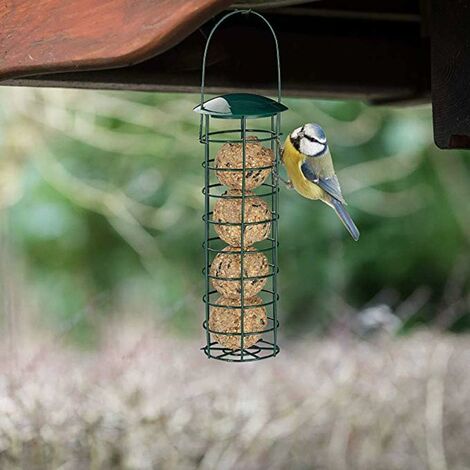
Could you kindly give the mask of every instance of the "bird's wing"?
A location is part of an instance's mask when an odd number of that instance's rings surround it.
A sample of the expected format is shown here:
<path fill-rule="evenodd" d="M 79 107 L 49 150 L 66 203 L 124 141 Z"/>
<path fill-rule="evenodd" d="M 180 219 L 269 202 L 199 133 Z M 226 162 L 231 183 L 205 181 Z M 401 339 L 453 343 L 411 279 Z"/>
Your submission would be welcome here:
<path fill-rule="evenodd" d="M 319 177 L 308 163 L 308 160 L 301 165 L 301 170 L 306 179 L 317 185 L 321 188 L 331 196 L 346 205 L 346 203 L 342 195 L 340 186 L 336 175 L 326 178 Z"/>

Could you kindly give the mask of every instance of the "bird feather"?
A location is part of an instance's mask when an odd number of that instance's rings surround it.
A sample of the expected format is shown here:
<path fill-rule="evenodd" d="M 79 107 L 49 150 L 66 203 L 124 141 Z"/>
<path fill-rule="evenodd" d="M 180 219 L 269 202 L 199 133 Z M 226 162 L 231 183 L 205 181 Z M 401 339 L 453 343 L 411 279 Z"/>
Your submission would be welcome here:
<path fill-rule="evenodd" d="M 341 203 L 346 204 L 346 203 L 342 195 L 341 190 L 338 180 L 335 174 L 329 177 L 322 177 L 318 175 L 309 163 L 309 158 L 301 165 L 301 170 L 306 179 L 317 185 L 321 188 L 327 193 L 334 198 L 340 201 Z"/>

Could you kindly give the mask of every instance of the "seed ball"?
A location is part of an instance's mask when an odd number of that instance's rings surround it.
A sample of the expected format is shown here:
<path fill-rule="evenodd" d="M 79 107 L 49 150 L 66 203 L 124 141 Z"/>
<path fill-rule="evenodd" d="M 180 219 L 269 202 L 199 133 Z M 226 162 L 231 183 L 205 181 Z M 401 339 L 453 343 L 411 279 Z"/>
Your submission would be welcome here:
<path fill-rule="evenodd" d="M 215 231 L 220 238 L 228 244 L 232 246 L 241 246 L 242 199 L 239 197 L 243 194 L 238 190 L 230 190 L 223 194 L 230 197 L 228 198 L 220 197 L 214 206 L 213 215 L 213 221 L 216 222 L 240 224 L 241 225 L 225 225 L 215 224 Z M 255 195 L 251 192 L 247 192 L 244 206 L 244 222 L 250 225 L 245 225 L 244 234 L 244 247 L 250 246 L 255 243 L 267 239 L 270 233 L 271 225 L 270 220 L 272 216 L 269 208 L 265 201 Z M 264 223 L 254 223 L 252 222 L 268 221 Z M 234 196 L 238 198 L 230 198 Z"/>
<path fill-rule="evenodd" d="M 242 190 L 243 174 L 245 177 L 245 191 L 254 189 L 260 186 L 270 174 L 274 159 L 273 153 L 271 149 L 264 147 L 259 143 L 255 141 L 246 143 L 245 160 L 245 172 L 241 171 L 231 171 L 228 169 L 243 170 L 243 149 L 242 144 L 237 144 L 225 143 L 219 150 L 215 158 L 216 173 L 218 180 L 223 184 L 232 189 Z"/>
<path fill-rule="evenodd" d="M 265 306 L 260 306 L 263 302 L 259 296 L 245 299 L 245 305 L 260 305 L 253 307 L 245 307 L 243 327 L 244 336 L 243 345 L 244 349 L 251 347 L 261 338 L 261 334 L 248 335 L 247 333 L 254 332 L 260 332 L 266 329 L 268 322 Z M 210 312 L 209 327 L 212 331 L 227 333 L 241 333 L 241 308 L 212 307 Z M 241 335 L 226 335 L 213 333 L 214 338 L 221 346 L 231 349 L 241 349 Z M 235 299 L 231 299 L 224 297 L 219 297 L 215 302 L 216 304 L 234 307 L 240 306 L 240 301 Z"/>
<path fill-rule="evenodd" d="M 229 298 L 239 299 L 241 296 L 241 254 L 237 253 L 241 250 L 235 247 L 227 247 L 215 257 L 212 263 L 210 273 L 213 276 L 212 281 L 213 287 L 222 295 Z M 267 257 L 250 246 L 243 256 L 243 272 L 245 277 L 267 276 L 269 273 L 269 265 Z M 244 294 L 244 298 L 252 297 L 259 293 L 264 287 L 267 281 L 267 277 L 261 277 L 254 279 L 247 279 L 243 281 Z M 234 278 L 232 281 L 225 278 Z"/>

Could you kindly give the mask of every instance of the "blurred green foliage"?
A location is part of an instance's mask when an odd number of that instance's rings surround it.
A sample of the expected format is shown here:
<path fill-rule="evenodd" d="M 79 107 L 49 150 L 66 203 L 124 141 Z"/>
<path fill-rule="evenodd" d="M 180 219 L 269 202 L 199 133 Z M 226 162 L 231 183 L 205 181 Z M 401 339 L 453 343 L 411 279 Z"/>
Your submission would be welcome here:
<path fill-rule="evenodd" d="M 197 139 L 199 117 L 191 111 L 199 97 L 187 95 L 20 89 L 2 89 L 0 96 L 0 204 L 8 261 L 3 263 L 2 279 L 20 271 L 21 293 L 38 307 L 42 321 L 59 330 L 70 323 L 77 338 L 88 342 L 97 321 L 105 321 L 110 315 L 152 313 L 157 320 L 183 333 L 199 332 L 202 315 L 202 220 L 203 150 Z M 400 109 L 369 107 L 357 102 L 286 99 L 289 110 L 283 115 L 283 134 L 306 122 L 318 122 L 325 128 L 346 199 L 362 235 L 359 243 L 352 242 L 330 208 L 301 198 L 294 192 L 282 189 L 280 215 L 281 317 L 285 332 L 330 328 L 349 320 L 366 306 L 384 302 L 403 320 L 405 327 L 434 321 L 440 327 L 457 330 L 468 329 L 470 214 L 468 209 L 470 157 L 463 152 L 441 152 L 433 146 L 430 107 Z"/>

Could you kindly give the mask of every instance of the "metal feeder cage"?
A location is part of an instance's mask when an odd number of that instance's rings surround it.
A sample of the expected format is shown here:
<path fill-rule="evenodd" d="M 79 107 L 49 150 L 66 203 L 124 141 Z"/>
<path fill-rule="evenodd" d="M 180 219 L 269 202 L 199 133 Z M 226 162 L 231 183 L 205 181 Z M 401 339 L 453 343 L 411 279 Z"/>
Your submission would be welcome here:
<path fill-rule="evenodd" d="M 278 217 L 278 197 L 279 193 L 278 172 L 280 149 L 280 113 L 288 109 L 281 102 L 281 84 L 280 61 L 278 43 L 274 30 L 266 19 L 258 13 L 250 10 L 244 11 L 237 10 L 226 15 L 215 24 L 208 37 L 203 56 L 200 105 L 193 110 L 201 114 L 199 138 L 205 149 L 205 159 L 203 163 L 205 182 L 203 192 L 205 199 L 205 212 L 203 218 L 205 225 L 205 239 L 203 246 L 205 253 L 205 266 L 203 270 L 205 278 L 205 318 L 203 325 L 206 332 L 206 344 L 202 349 L 207 357 L 230 362 L 243 362 L 254 361 L 276 356 L 280 350 L 277 343 L 278 317 Z M 273 36 L 277 63 L 277 101 L 259 95 L 244 93 L 228 94 L 204 101 L 204 93 L 207 53 L 213 34 L 225 19 L 237 14 L 251 14 L 263 21 Z M 218 168 L 214 152 L 225 144 L 234 144 L 241 148 L 241 168 Z M 236 256 L 240 267 L 238 277 L 222 277 L 217 274 L 211 274 L 211 266 L 219 252 L 229 256 Z M 230 222 L 214 220 L 214 206 L 221 200 L 232 200 L 241 205 L 240 221 Z M 252 167 L 247 165 L 247 147 L 253 141 L 271 150 L 273 156 L 269 165 Z M 269 268 L 267 273 L 259 276 L 250 276 L 246 269 L 248 252 L 253 253 L 253 249 L 266 256 Z M 235 302 L 221 302 L 218 291 L 212 287 L 213 281 L 237 283 L 239 296 Z M 269 215 L 266 220 L 250 221 L 247 217 L 247 207 L 254 203 L 255 199 L 262 198 L 267 204 Z M 216 177 L 224 171 L 237 172 L 236 176 L 241 174 L 241 192 L 228 194 L 228 189 Z M 226 245 L 217 234 L 217 229 L 224 226 L 239 229 L 240 241 L 227 252 Z M 248 247 L 246 230 L 254 225 L 271 226 L 264 239 Z M 261 170 L 265 170 L 271 175 L 257 188 L 246 192 L 247 177 Z M 256 297 L 247 298 L 245 282 L 263 280 L 264 287 Z M 212 325 L 211 317 L 219 310 L 232 326 L 221 331 Z M 228 130 L 211 130 L 211 119 L 234 120 L 234 126 Z M 255 331 L 248 326 L 254 313 L 262 311 L 264 325 Z M 229 338 L 232 343 L 229 348 L 223 338 Z M 253 126 L 249 120 L 256 120 Z"/>

